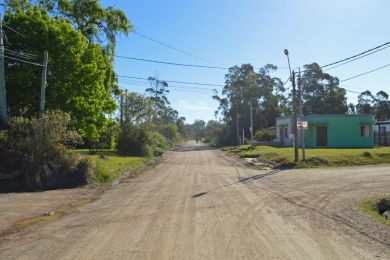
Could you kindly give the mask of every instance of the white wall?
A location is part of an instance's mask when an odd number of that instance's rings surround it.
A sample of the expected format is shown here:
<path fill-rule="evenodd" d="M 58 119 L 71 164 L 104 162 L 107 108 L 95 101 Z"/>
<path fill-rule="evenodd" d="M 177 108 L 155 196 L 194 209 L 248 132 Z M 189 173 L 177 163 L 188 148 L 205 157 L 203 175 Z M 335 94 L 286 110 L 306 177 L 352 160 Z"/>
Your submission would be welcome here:
<path fill-rule="evenodd" d="M 280 144 L 281 144 L 280 128 L 283 127 L 287 127 L 288 134 L 287 137 L 284 137 L 284 145 L 287 146 L 292 146 L 292 140 L 290 139 L 290 135 L 292 132 L 292 118 L 283 118 L 281 119 L 277 119 L 276 124 L 276 137 L 277 137 L 275 141 L 276 142 Z"/>
<path fill-rule="evenodd" d="M 383 125 L 381 125 L 381 130 L 382 132 L 382 127 L 386 127 L 386 132 L 390 131 L 390 122 L 389 124 Z M 379 126 L 378 125 L 374 125 L 374 131 L 377 132 L 378 132 L 379 128 Z"/>

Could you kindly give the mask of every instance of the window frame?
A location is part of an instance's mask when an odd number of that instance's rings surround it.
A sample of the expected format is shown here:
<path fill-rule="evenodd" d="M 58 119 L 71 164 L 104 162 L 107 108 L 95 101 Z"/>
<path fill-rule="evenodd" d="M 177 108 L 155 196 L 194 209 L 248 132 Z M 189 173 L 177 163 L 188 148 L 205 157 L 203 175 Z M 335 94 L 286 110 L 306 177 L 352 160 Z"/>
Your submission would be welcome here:
<path fill-rule="evenodd" d="M 360 135 L 361 137 L 365 137 L 368 138 L 370 134 L 370 129 L 369 127 L 371 126 L 367 125 L 361 125 L 360 128 Z"/>

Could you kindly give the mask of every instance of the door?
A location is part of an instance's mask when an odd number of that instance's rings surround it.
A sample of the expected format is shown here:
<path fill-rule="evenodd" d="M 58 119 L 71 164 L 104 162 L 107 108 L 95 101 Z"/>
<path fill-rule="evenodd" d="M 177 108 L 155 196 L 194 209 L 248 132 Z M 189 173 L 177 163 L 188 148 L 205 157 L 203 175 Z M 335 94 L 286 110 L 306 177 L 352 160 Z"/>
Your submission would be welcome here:
<path fill-rule="evenodd" d="M 327 146 L 327 127 L 325 126 L 318 126 L 317 129 L 317 146 Z"/>
<path fill-rule="evenodd" d="M 279 133 L 281 145 L 284 145 L 284 128 L 282 127 L 279 128 Z"/>

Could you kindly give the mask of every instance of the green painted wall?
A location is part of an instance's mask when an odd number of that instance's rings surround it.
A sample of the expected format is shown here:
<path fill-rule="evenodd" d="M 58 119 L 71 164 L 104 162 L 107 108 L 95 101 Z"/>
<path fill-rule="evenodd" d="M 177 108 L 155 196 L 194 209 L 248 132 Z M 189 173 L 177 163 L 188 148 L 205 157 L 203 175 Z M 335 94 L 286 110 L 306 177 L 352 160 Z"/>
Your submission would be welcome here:
<path fill-rule="evenodd" d="M 349 147 L 353 148 L 364 147 L 373 147 L 374 143 L 373 134 L 373 127 L 374 119 L 372 115 L 310 115 L 305 117 L 305 121 L 308 121 L 308 129 L 305 130 L 305 143 L 306 147 L 317 147 L 317 126 L 327 126 L 327 147 L 342 147 L 346 148 Z M 361 125 L 369 125 L 369 133 L 368 137 L 361 136 Z"/>

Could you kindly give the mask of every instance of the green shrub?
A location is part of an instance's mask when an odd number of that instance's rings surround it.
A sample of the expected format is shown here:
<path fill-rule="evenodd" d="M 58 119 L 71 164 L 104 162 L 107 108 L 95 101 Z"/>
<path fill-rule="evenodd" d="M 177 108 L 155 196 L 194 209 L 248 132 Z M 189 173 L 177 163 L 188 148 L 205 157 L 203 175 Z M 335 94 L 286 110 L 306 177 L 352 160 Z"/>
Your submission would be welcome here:
<path fill-rule="evenodd" d="M 271 133 L 269 130 L 265 129 L 259 129 L 261 130 L 257 130 L 255 134 L 255 139 L 258 141 L 271 141 L 275 139 L 276 138 L 275 134 Z"/>
<path fill-rule="evenodd" d="M 149 139 L 148 141 L 150 146 L 155 150 L 165 150 L 169 148 L 169 143 L 167 139 L 164 136 L 157 132 L 153 131 L 149 133 Z"/>
<path fill-rule="evenodd" d="M 28 118 L 26 117 L 13 117 L 9 119 L 10 128 L 0 132 L 0 162 L 1 160 L 0 171 L 5 176 L 9 176 L 6 182 L 11 185 L 22 184 L 26 190 L 36 190 L 66 186 L 78 185 L 85 182 L 88 174 L 88 164 L 82 161 L 82 159 L 73 154 L 66 149 L 66 145 L 74 145 L 81 139 L 76 133 L 68 129 L 68 125 L 70 121 L 69 115 L 60 111 L 48 111 L 37 117 Z"/>
<path fill-rule="evenodd" d="M 141 125 L 125 124 L 122 128 L 120 133 L 118 139 L 117 145 L 118 153 L 122 155 L 141 156 L 150 156 L 154 153 L 149 145 L 149 135 L 147 127 L 145 125 Z"/>
<path fill-rule="evenodd" d="M 177 124 L 163 124 L 158 126 L 158 130 L 157 131 L 168 140 L 174 142 L 178 141 L 179 137 L 178 129 L 176 125 Z"/>
<path fill-rule="evenodd" d="M 363 157 L 366 157 L 371 158 L 372 156 L 372 154 L 370 152 L 366 151 L 364 152 L 363 153 Z"/>

